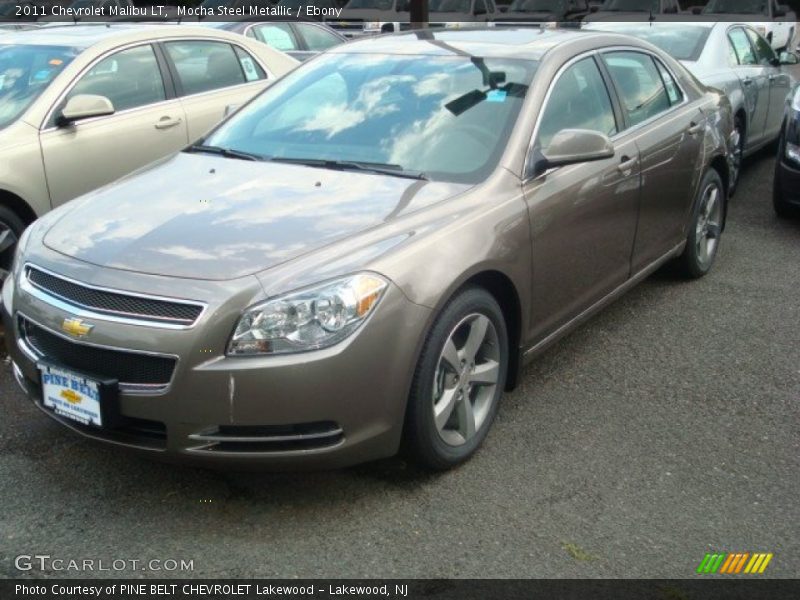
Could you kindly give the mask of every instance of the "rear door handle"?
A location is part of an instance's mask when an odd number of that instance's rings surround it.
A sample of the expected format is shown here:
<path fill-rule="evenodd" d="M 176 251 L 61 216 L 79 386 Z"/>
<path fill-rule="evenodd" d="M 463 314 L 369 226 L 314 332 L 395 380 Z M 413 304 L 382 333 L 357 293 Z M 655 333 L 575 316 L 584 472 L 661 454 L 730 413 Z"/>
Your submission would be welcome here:
<path fill-rule="evenodd" d="M 689 128 L 687 130 L 689 134 L 693 136 L 699 133 L 703 130 L 703 124 L 692 121 L 690 124 Z"/>
<path fill-rule="evenodd" d="M 630 171 L 634 168 L 636 164 L 638 159 L 636 157 L 630 158 L 627 156 L 623 156 L 621 160 L 623 161 L 618 165 L 617 169 L 622 173 L 626 173 Z"/>
<path fill-rule="evenodd" d="M 155 124 L 155 128 L 161 130 L 170 128 L 179 125 L 183 120 L 179 118 L 163 117 Z"/>

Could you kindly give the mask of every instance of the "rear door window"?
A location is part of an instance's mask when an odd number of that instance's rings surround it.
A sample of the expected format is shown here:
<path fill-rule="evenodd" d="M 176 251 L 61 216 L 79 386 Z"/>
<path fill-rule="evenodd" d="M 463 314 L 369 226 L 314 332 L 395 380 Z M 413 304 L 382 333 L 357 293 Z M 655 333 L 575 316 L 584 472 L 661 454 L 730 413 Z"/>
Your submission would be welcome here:
<path fill-rule="evenodd" d="M 628 118 L 629 125 L 633 126 L 653 117 L 668 109 L 671 105 L 670 99 L 660 74 L 653 59 L 650 55 L 638 52 L 620 51 L 605 53 L 604 58 Z"/>
<path fill-rule="evenodd" d="M 239 58 L 231 45 L 223 42 L 209 41 L 178 41 L 164 43 L 168 55 L 174 65 L 184 95 L 190 95 L 238 85 L 246 83 L 245 71 Z"/>

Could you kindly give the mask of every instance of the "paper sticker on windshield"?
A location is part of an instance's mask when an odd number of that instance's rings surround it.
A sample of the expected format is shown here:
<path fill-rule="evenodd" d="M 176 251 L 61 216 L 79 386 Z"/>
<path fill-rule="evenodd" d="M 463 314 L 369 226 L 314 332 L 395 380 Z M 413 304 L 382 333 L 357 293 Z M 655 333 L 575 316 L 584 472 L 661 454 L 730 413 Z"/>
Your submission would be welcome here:
<path fill-rule="evenodd" d="M 240 62 L 244 71 L 247 82 L 258 80 L 259 77 L 251 58 L 247 57 L 240 57 Z"/>
<path fill-rule="evenodd" d="M 506 90 L 492 90 L 487 93 L 487 98 L 486 98 L 488 102 L 505 102 L 507 94 Z"/>

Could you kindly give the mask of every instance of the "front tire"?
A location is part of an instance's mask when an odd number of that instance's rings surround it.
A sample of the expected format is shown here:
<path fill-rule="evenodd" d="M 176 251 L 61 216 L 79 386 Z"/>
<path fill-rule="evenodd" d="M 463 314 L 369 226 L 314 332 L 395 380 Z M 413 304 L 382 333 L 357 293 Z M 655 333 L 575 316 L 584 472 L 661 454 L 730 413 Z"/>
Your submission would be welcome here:
<path fill-rule="evenodd" d="M 4 206 L 0 205 L 0 282 L 3 279 L 7 271 L 10 270 L 13 261 L 16 245 L 18 240 L 25 228 L 25 223 L 15 212 Z"/>
<path fill-rule="evenodd" d="M 415 373 L 410 395 L 404 434 L 406 448 L 416 462 L 427 468 L 438 470 L 452 468 L 471 457 L 486 437 L 494 419 L 506 381 L 509 358 L 508 337 L 504 316 L 495 298 L 483 288 L 469 287 L 459 293 L 442 310 L 426 340 Z"/>
<path fill-rule="evenodd" d="M 681 274 L 690 279 L 700 278 L 709 272 L 716 257 L 723 226 L 725 211 L 725 190 L 720 176 L 716 170 L 709 169 L 702 180 L 695 203 L 685 249 L 677 261 L 677 265 Z"/>

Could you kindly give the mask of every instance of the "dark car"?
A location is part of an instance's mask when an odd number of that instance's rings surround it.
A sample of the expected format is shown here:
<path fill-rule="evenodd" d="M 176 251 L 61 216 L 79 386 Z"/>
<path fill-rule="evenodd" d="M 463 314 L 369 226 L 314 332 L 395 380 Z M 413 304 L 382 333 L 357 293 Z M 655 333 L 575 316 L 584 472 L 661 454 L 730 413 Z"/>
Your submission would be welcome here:
<path fill-rule="evenodd" d="M 599 7 L 591 6 L 591 13 L 585 20 L 589 22 L 604 21 L 630 21 L 679 20 L 675 17 L 682 11 L 678 0 L 605 0 Z"/>
<path fill-rule="evenodd" d="M 517 24 L 521 22 L 551 22 L 575 24 L 575 26 L 579 26 L 580 21 L 586 17 L 590 11 L 589 3 L 585 0 L 514 0 L 504 13 L 497 24 L 502 25 L 506 22 Z"/>
<path fill-rule="evenodd" d="M 773 200 L 775 211 L 780 217 L 797 216 L 800 212 L 800 84 L 787 99 L 785 121 L 780 138 L 775 172 Z"/>

